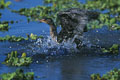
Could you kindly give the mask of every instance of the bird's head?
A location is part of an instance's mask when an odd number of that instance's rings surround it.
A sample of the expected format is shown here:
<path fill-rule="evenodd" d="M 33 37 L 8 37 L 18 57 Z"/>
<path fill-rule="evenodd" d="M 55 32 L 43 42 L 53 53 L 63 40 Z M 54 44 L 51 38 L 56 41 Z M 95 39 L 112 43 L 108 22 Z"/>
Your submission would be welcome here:
<path fill-rule="evenodd" d="M 55 23 L 53 21 L 51 18 L 44 18 L 39 21 L 50 25 Z"/>

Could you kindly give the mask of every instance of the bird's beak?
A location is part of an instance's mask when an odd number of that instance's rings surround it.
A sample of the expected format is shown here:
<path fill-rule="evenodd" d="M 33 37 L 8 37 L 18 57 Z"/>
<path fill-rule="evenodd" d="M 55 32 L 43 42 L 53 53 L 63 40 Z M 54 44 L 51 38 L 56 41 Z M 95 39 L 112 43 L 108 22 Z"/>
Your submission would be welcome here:
<path fill-rule="evenodd" d="M 45 19 L 40 19 L 42 20 L 38 20 L 41 22 L 46 23 Z"/>

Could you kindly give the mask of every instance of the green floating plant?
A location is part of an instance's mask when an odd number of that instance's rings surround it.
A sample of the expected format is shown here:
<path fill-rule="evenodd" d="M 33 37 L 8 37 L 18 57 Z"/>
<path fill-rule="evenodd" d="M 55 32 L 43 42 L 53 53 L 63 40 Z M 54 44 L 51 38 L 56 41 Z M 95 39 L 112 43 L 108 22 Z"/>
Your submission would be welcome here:
<path fill-rule="evenodd" d="M 97 20 L 93 20 L 95 21 L 90 21 L 87 25 L 87 29 L 93 29 L 100 28 L 104 25 L 103 24 L 99 24 L 101 23 Z"/>
<path fill-rule="evenodd" d="M 8 55 L 3 63 L 4 64 L 8 65 L 9 66 L 30 66 L 28 65 L 32 63 L 32 58 L 30 57 L 26 57 L 26 53 L 22 53 L 22 56 L 20 57 L 18 57 L 18 55 L 17 51 L 12 51 L 12 52 L 8 54 Z"/>
<path fill-rule="evenodd" d="M 34 80 L 34 72 L 30 72 L 24 73 L 25 72 L 21 69 L 17 69 L 16 72 L 10 73 L 4 73 L 0 75 L 1 79 L 2 80 Z"/>
<path fill-rule="evenodd" d="M 2 14 L 1 12 L 0 15 L 0 19 L 2 15 Z"/>
<path fill-rule="evenodd" d="M 21 37 L 22 36 L 15 37 L 17 36 L 11 36 L 7 35 L 4 37 L 0 37 L 0 41 L 4 41 L 17 42 L 25 40 L 29 40 L 29 39 L 33 40 L 37 40 L 39 38 L 43 38 L 43 36 L 38 36 L 32 33 L 29 35 L 27 33 L 27 38 Z"/>
<path fill-rule="evenodd" d="M 119 30 L 120 28 L 120 24 L 116 23 L 119 22 L 120 22 L 120 1 L 118 0 L 86 0 L 86 3 L 84 4 L 81 3 L 77 0 L 43 0 L 44 6 L 38 6 L 30 8 L 23 8 L 17 11 L 13 10 L 13 12 L 16 12 L 22 15 L 24 15 L 28 17 L 28 22 L 32 20 L 38 20 L 44 17 L 52 18 L 58 27 L 59 25 L 59 19 L 57 17 L 57 13 L 63 10 L 65 10 L 71 8 L 77 8 L 91 10 L 97 11 L 101 13 L 100 15 L 100 16 L 97 21 L 97 24 L 96 21 L 91 21 L 93 22 L 87 25 L 89 25 L 88 28 L 89 29 L 101 28 L 103 26 L 108 26 L 108 28 L 112 30 L 117 30 L 115 29 Z M 101 12 L 106 12 L 104 13 Z M 99 24 L 98 22 L 99 20 Z"/>
<path fill-rule="evenodd" d="M 119 22 L 120 22 L 120 0 L 88 0 L 85 2 L 87 3 L 83 5 L 84 7 L 84 9 L 95 10 L 99 11 L 100 12 L 101 12 L 100 16 L 98 20 L 100 24 L 99 23 L 98 25 L 100 29 L 102 27 L 99 25 L 104 25 L 108 26 L 109 29 L 114 30 L 119 30 L 120 28 L 120 24 L 116 23 Z M 103 12 L 105 13 L 102 13 Z"/>
<path fill-rule="evenodd" d="M 38 36 L 32 33 L 30 35 L 30 39 L 35 40 L 39 37 Z"/>
<path fill-rule="evenodd" d="M 9 24 L 18 23 L 18 21 L 14 21 L 13 20 L 9 21 L 0 21 L 0 31 L 8 31 L 9 27 L 10 28 Z M 2 14 L 3 13 L 0 13 L 0 19 Z"/>
<path fill-rule="evenodd" d="M 19 36 L 19 37 L 14 36 L 10 36 L 8 35 L 4 37 L 0 37 L 0 41 L 7 41 L 14 42 L 18 42 L 23 40 L 27 40 L 27 37 L 26 39 L 23 37 Z"/>
<path fill-rule="evenodd" d="M 119 53 L 119 45 L 117 44 L 113 44 L 112 47 L 111 47 L 108 49 L 102 48 L 102 52 L 104 53 L 108 53 L 117 54 Z"/>
<path fill-rule="evenodd" d="M 0 22 L 0 31 L 8 31 L 8 30 L 10 27 L 8 22 L 6 21 L 2 21 L 4 22 Z"/>
<path fill-rule="evenodd" d="M 120 69 L 113 69 L 115 70 L 111 70 L 111 71 L 107 73 L 102 76 L 99 75 L 101 74 L 92 74 L 91 76 L 91 80 L 120 80 Z"/>
<path fill-rule="evenodd" d="M 57 13 L 62 10 L 64 10 L 70 8 L 82 8 L 82 6 L 80 2 L 77 1 L 79 0 L 43 0 L 44 6 L 38 6 L 30 8 L 23 8 L 17 11 L 16 10 L 12 10 L 12 11 L 20 14 L 23 15 L 27 16 L 28 20 L 28 22 L 31 20 L 35 20 L 35 21 L 40 19 L 44 17 L 52 18 L 56 23 L 56 25 L 59 25 L 59 20 L 57 18 Z M 46 5 L 50 5 L 51 6 L 46 6 Z"/>
<path fill-rule="evenodd" d="M 11 1 L 4 2 L 6 1 L 4 0 L 0 0 L 0 9 L 4 9 L 4 8 L 9 6 L 11 3 Z"/>

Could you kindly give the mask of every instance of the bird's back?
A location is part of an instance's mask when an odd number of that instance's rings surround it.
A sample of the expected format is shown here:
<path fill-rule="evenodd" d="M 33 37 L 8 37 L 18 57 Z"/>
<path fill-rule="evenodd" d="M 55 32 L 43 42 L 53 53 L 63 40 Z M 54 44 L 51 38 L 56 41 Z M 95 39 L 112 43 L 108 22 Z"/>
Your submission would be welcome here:
<path fill-rule="evenodd" d="M 73 38 L 76 34 L 81 36 L 84 31 L 85 31 L 86 27 L 86 24 L 89 23 L 87 22 L 93 19 L 97 19 L 99 15 L 99 13 L 94 11 L 84 10 L 77 8 L 72 8 L 65 11 L 62 11 L 58 13 L 58 19 L 60 20 L 60 24 L 62 27 L 62 29 L 58 36 L 58 38 L 61 42 L 63 39 L 67 39 L 66 40 L 69 38 Z"/>

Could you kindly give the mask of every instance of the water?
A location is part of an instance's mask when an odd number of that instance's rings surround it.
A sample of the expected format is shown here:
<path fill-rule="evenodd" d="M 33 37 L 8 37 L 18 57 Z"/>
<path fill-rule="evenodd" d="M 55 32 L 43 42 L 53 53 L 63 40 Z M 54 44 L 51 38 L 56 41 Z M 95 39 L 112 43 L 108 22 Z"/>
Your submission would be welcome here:
<path fill-rule="evenodd" d="M 18 21 L 18 23 L 12 24 L 10 24 L 11 27 L 8 32 L 0 32 L 0 36 L 4 37 L 6 35 L 13 35 L 26 37 L 26 33 L 31 34 L 29 33 L 33 33 L 38 35 L 42 35 L 46 38 L 44 40 L 40 39 L 36 41 L 32 41 L 12 42 L 0 42 L 0 62 L 3 62 L 6 56 L 6 54 L 14 50 L 16 50 L 21 53 L 26 52 L 29 56 L 33 56 L 34 60 L 34 62 L 28 67 L 19 67 L 23 69 L 27 72 L 33 71 L 35 74 L 35 76 L 40 76 L 40 78 L 35 78 L 35 80 L 90 80 L 90 75 L 94 73 L 99 73 L 102 75 L 109 71 L 110 70 L 116 68 L 120 68 L 120 63 L 119 65 L 120 59 L 119 60 L 120 56 L 116 56 L 104 55 L 100 52 L 100 47 L 108 47 L 112 45 L 113 44 L 120 44 L 120 31 L 110 31 L 105 27 L 102 29 L 98 29 L 89 31 L 84 33 L 83 37 L 84 45 L 87 45 L 79 51 L 76 48 L 76 44 L 69 42 L 59 44 L 51 40 L 51 38 L 49 35 L 49 26 L 46 24 L 37 22 L 33 22 L 27 23 L 27 21 L 26 17 L 15 13 L 12 13 L 7 9 L 3 10 L 0 10 L 0 11 L 3 15 L 1 16 L 3 16 L 0 20 L 6 20 L 10 21 L 13 20 Z M 32 0 L 26 1 L 28 0 L 24 0 L 21 2 L 15 2 L 14 0 L 10 0 L 14 3 L 10 7 L 13 9 L 17 10 L 24 7 L 29 8 L 35 6 L 39 4 L 43 5 L 42 4 L 41 0 L 34 1 Z M 5 66 L 7 65 L 0 64 L 0 74 L 15 71 L 18 67 L 11 67 Z"/>

